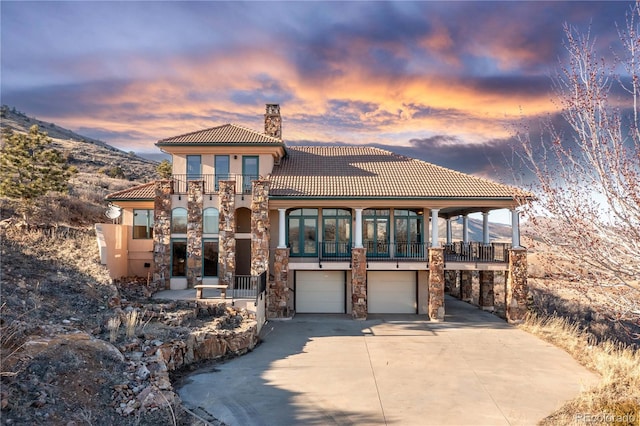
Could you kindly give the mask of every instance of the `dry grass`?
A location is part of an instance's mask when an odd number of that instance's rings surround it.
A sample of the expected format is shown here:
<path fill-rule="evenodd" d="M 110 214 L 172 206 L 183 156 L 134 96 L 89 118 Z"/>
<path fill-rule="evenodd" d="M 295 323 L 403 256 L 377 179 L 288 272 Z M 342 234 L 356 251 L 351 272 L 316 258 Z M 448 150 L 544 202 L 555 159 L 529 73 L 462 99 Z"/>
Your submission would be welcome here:
<path fill-rule="evenodd" d="M 609 341 L 599 341 L 577 325 L 559 317 L 546 317 L 530 314 L 521 328 L 557 346 L 564 349 L 585 367 L 599 374 L 601 378 L 599 383 L 591 389 L 586 390 L 540 423 L 544 425 L 570 425 L 592 423 L 618 425 L 640 425 L 640 351 L 625 345 Z"/>

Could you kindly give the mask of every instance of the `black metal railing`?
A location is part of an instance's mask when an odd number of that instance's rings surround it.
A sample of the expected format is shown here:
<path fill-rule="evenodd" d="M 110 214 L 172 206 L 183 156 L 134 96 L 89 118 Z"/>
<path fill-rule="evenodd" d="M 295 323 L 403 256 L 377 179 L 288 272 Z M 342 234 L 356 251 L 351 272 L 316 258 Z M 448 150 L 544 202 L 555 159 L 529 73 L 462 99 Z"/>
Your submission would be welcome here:
<path fill-rule="evenodd" d="M 394 243 L 376 242 L 365 242 L 364 246 L 367 250 L 367 259 L 371 261 L 394 261 L 399 262 L 422 261 L 427 261 L 428 249 L 429 245 L 425 243 L 418 243 L 398 242 Z"/>
<path fill-rule="evenodd" d="M 243 275 L 235 275 L 234 286 L 232 290 L 232 298 L 243 298 L 247 299 L 256 297 L 258 293 L 257 290 L 258 289 L 257 276 Z"/>
<path fill-rule="evenodd" d="M 172 177 L 174 194 L 186 194 L 188 190 L 188 181 L 204 181 L 204 194 L 215 194 L 219 192 L 219 181 L 232 181 L 236 182 L 235 189 L 236 194 L 251 194 L 252 190 L 252 182 L 258 179 L 258 176 L 253 174 L 244 175 L 240 174 L 203 174 L 199 175 L 179 174 L 174 174 Z"/>
<path fill-rule="evenodd" d="M 469 262 L 492 263 L 504 263 L 508 262 L 509 256 L 508 250 L 512 248 L 510 243 L 498 243 L 484 244 L 480 242 L 470 242 L 468 243 L 458 242 L 444 245 L 444 258 L 445 262 Z"/>
<path fill-rule="evenodd" d="M 318 242 L 318 253 L 320 253 L 320 261 L 350 261 L 351 255 L 351 243 L 347 242 L 329 241 Z"/>

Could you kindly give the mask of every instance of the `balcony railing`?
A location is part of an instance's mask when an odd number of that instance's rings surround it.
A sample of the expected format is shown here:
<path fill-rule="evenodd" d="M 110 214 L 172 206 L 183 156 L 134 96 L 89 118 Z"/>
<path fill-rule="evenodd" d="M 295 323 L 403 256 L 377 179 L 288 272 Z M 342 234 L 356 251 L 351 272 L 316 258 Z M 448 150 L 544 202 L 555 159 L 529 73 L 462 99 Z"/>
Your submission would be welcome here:
<path fill-rule="evenodd" d="M 174 174 L 172 177 L 174 194 L 186 194 L 188 189 L 188 181 L 204 181 L 204 194 L 214 194 L 219 192 L 219 181 L 232 181 L 236 182 L 235 188 L 236 190 L 236 194 L 251 194 L 252 190 L 252 181 L 257 180 L 258 176 L 257 175 L 229 174 L 204 174 L 200 175 L 180 174 Z"/>
<path fill-rule="evenodd" d="M 444 258 L 445 262 L 469 262 L 492 263 L 504 263 L 508 262 L 509 256 L 510 243 L 498 243 L 484 244 L 480 242 L 470 242 L 468 243 L 457 242 L 444 245 Z"/>
<path fill-rule="evenodd" d="M 486 245 L 480 242 L 472 242 L 468 243 L 457 242 L 443 245 L 445 262 L 508 263 L 511 244 L 507 243 L 493 243 Z M 368 242 L 364 241 L 364 246 L 367 250 L 366 255 L 368 261 L 381 262 L 428 262 L 429 243 L 402 243 Z M 291 255 L 295 258 L 308 261 L 312 259 L 324 262 L 350 261 L 352 248 L 351 243 L 333 242 L 318 242 L 318 253 L 299 256 Z"/>

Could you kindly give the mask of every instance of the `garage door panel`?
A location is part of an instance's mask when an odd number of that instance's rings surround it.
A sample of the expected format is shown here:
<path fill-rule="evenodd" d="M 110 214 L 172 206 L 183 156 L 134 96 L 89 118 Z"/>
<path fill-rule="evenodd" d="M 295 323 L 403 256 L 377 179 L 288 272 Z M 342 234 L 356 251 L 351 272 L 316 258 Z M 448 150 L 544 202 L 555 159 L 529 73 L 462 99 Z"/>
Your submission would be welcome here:
<path fill-rule="evenodd" d="M 345 276 L 344 271 L 296 271 L 296 287 L 295 291 L 296 303 L 296 311 L 300 313 L 345 313 Z"/>
<path fill-rule="evenodd" d="M 416 283 L 416 275 L 414 271 L 374 271 L 367 274 L 367 289 L 368 313 L 416 313 L 417 306 Z"/>

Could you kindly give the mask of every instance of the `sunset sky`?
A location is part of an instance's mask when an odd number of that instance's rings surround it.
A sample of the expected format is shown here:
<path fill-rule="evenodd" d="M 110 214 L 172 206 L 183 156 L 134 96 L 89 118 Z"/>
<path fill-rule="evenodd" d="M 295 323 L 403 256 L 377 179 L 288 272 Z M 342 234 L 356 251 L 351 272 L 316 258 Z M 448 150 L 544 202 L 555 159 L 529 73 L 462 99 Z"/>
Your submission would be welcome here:
<path fill-rule="evenodd" d="M 565 22 L 586 30 L 590 22 L 599 47 L 605 52 L 618 41 L 615 23 L 624 26 L 624 16 L 633 2 L 155 2 L 59 2 L 1 1 L 1 102 L 33 116 L 99 139 L 126 151 L 153 152 L 158 139 L 231 122 L 262 131 L 264 103 L 280 103 L 283 116 L 283 137 L 289 143 L 341 143 L 374 145 L 463 171 L 494 177 L 510 154 L 509 139 L 514 125 L 522 116 L 529 121 L 555 112 L 550 91 L 551 79 L 564 55 L 562 26 Z"/>

